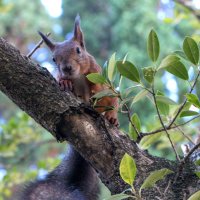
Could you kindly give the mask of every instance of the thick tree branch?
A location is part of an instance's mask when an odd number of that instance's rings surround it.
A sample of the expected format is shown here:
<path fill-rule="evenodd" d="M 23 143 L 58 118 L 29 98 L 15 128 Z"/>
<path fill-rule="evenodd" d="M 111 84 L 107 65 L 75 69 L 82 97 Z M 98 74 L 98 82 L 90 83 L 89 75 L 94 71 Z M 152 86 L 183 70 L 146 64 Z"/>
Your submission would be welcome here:
<path fill-rule="evenodd" d="M 136 162 L 138 171 L 135 186 L 136 190 L 138 188 L 151 171 L 162 168 L 167 168 L 176 171 L 177 167 L 177 163 L 154 157 L 149 155 L 144 151 L 140 150 L 136 144 L 134 143 L 125 135 L 116 128 L 110 125 L 103 117 L 90 107 L 84 104 L 69 93 L 60 91 L 58 84 L 47 70 L 34 63 L 25 56 L 20 55 L 20 52 L 0 37 L 0 90 L 4 93 L 23 110 L 26 112 L 60 141 L 68 140 L 93 167 L 98 171 L 103 182 L 108 186 L 112 193 L 117 193 L 121 192 L 127 187 L 119 176 L 119 163 L 125 152 L 133 156 Z M 166 195 L 168 199 L 182 199 L 185 192 L 189 195 L 200 188 L 198 184 L 198 180 L 193 174 L 192 170 L 189 167 L 182 175 L 176 184 L 170 184 L 168 191 Z M 169 175 L 168 178 L 158 184 L 160 191 L 164 193 L 170 182 L 174 177 Z M 155 195 L 159 196 L 157 189 L 151 189 L 141 193 L 148 199 L 154 199 Z M 187 179 L 190 179 L 190 183 L 188 183 Z"/>

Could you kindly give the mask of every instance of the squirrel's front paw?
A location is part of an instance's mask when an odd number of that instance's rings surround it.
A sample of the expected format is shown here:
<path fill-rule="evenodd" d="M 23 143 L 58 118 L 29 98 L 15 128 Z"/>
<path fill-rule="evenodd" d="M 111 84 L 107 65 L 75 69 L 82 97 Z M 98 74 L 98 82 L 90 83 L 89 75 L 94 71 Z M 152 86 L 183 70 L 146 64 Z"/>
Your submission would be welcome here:
<path fill-rule="evenodd" d="M 117 116 L 117 112 L 114 110 L 110 111 L 107 111 L 105 114 L 105 118 L 112 124 L 118 127 L 119 126 L 119 122 Z"/>
<path fill-rule="evenodd" d="M 70 80 L 61 80 L 59 81 L 60 89 L 63 91 L 72 91 L 73 89 L 72 81 Z"/>

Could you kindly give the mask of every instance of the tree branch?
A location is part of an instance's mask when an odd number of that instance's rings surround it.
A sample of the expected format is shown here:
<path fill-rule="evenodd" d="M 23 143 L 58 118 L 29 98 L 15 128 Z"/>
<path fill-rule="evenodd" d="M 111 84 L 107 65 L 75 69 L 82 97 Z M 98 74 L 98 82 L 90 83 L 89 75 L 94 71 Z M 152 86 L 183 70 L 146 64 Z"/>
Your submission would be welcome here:
<path fill-rule="evenodd" d="M 138 189 L 141 184 L 151 171 L 162 168 L 167 168 L 176 172 L 177 167 L 177 163 L 160 158 L 151 156 L 147 152 L 142 150 L 124 134 L 104 120 L 103 116 L 98 113 L 89 106 L 84 104 L 79 100 L 74 97 L 71 93 L 60 91 L 59 85 L 47 70 L 36 64 L 25 56 L 20 55 L 19 51 L 0 37 L 0 90 L 4 93 L 23 110 L 26 112 L 60 141 L 68 140 L 76 149 L 99 173 L 100 178 L 111 191 L 113 193 L 120 193 L 128 187 L 122 180 L 119 175 L 119 163 L 125 151 L 135 159 L 137 167 L 137 175 L 134 187 Z M 200 189 L 200 187 L 197 183 L 198 179 L 194 177 L 192 172 L 189 167 L 180 180 L 179 185 L 170 185 L 166 198 L 171 199 L 182 199 L 185 190 L 188 196 L 196 190 Z M 150 190 L 145 190 L 141 193 L 148 199 L 152 199 L 160 194 L 155 188 Z M 169 181 L 174 177 L 169 175 L 167 179 L 159 182 L 158 187 L 162 193 L 167 188 Z M 190 183 L 188 183 L 187 179 L 190 179 Z"/>

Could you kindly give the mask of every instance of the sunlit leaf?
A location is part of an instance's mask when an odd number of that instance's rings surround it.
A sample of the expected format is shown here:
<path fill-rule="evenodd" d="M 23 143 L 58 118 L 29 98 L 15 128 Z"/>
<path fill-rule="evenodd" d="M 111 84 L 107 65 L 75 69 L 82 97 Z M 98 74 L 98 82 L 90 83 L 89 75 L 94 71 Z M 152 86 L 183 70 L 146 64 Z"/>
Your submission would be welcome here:
<path fill-rule="evenodd" d="M 176 105 L 177 103 L 169 98 L 165 96 L 161 95 L 156 95 L 156 98 L 157 102 L 161 102 L 169 105 Z"/>
<path fill-rule="evenodd" d="M 169 112 L 169 104 L 162 101 L 157 101 L 158 108 L 161 114 L 162 114 L 166 116 L 168 116 Z M 159 91 L 158 90 L 157 95 L 165 96 L 164 95 L 164 94 Z"/>
<path fill-rule="evenodd" d="M 199 61 L 199 49 L 197 44 L 194 39 L 193 39 L 190 37 L 186 37 L 184 40 L 183 45 L 183 49 L 185 54 L 190 61 L 191 62 L 195 65 L 197 65 Z"/>
<path fill-rule="evenodd" d="M 198 95 L 192 94 L 187 94 L 185 95 L 187 99 L 187 100 L 195 106 L 195 107 L 200 108 L 200 102 L 197 96 Z"/>
<path fill-rule="evenodd" d="M 162 132 L 161 132 L 151 135 L 144 136 L 140 142 L 139 145 L 142 149 L 148 149 L 151 145 L 157 141 L 158 141 L 162 134 Z"/>
<path fill-rule="evenodd" d="M 170 73 L 184 80 L 188 80 L 189 76 L 188 77 L 188 72 L 186 68 L 183 63 L 179 61 L 179 62 L 174 63 L 173 66 L 166 67 L 166 70 Z"/>
<path fill-rule="evenodd" d="M 200 178 L 200 172 L 198 171 L 196 172 L 195 173 L 198 178 Z"/>
<path fill-rule="evenodd" d="M 156 70 L 152 67 L 146 67 L 142 69 L 144 77 L 149 83 L 152 83 L 154 79 L 155 71 Z"/>
<path fill-rule="evenodd" d="M 149 34 L 148 38 L 147 47 L 148 54 L 151 60 L 154 62 L 156 61 L 159 55 L 160 47 L 158 37 L 155 31 L 152 29 Z"/>
<path fill-rule="evenodd" d="M 133 158 L 126 153 L 125 154 L 122 159 L 120 163 L 120 169 L 119 167 L 120 173 L 121 178 L 125 181 L 123 182 L 125 182 L 131 186 L 132 186 L 135 179 L 136 174 L 137 170 L 135 162 Z"/>
<path fill-rule="evenodd" d="M 187 111 L 182 111 L 180 115 L 180 117 L 185 117 L 198 115 L 199 113 L 195 111 L 191 111 L 189 110 Z"/>
<path fill-rule="evenodd" d="M 157 170 L 153 172 L 151 172 L 151 173 L 145 180 L 140 189 L 140 190 L 153 187 L 157 181 L 164 179 L 165 176 L 174 172 L 166 168 L 162 168 L 164 169 Z"/>
<path fill-rule="evenodd" d="M 173 54 L 175 54 L 179 56 L 179 57 L 184 59 L 187 60 L 187 58 L 183 51 L 177 50 L 178 51 L 174 51 Z"/>
<path fill-rule="evenodd" d="M 124 57 L 122 62 L 124 63 L 127 59 L 128 55 L 128 53 L 126 53 L 126 55 Z"/>
<path fill-rule="evenodd" d="M 140 82 L 140 78 L 138 70 L 131 62 L 127 61 L 124 62 L 124 63 L 121 61 L 117 61 L 116 65 L 117 65 L 118 70 L 122 76 L 123 76 L 135 82 Z"/>
<path fill-rule="evenodd" d="M 199 200 L 200 198 L 200 190 L 198 191 L 192 195 L 190 196 L 188 200 Z"/>
<path fill-rule="evenodd" d="M 108 79 L 112 82 L 114 78 L 115 74 L 115 66 L 116 62 L 115 57 L 116 53 L 113 53 L 108 63 L 108 73 L 107 71 L 108 75 Z"/>
<path fill-rule="evenodd" d="M 145 97 L 146 97 L 146 96 L 148 93 L 148 91 L 144 89 L 145 90 L 141 90 L 134 98 L 131 105 L 132 107 L 132 105 Z"/>
<path fill-rule="evenodd" d="M 98 84 L 99 83 L 100 84 L 104 84 L 108 82 L 106 81 L 105 76 L 104 78 L 101 74 L 97 73 L 92 73 L 90 74 L 89 74 L 85 77 L 89 78 L 87 79 L 93 83 Z"/>
<path fill-rule="evenodd" d="M 113 91 L 109 89 L 104 89 L 106 90 L 103 90 L 99 92 L 92 96 L 92 98 L 96 98 L 99 99 L 105 96 L 113 97 L 117 96 L 117 94 L 113 92 Z"/>
<path fill-rule="evenodd" d="M 141 123 L 139 118 L 137 114 L 135 113 L 134 113 L 131 118 L 131 122 L 135 125 L 135 127 L 138 131 L 139 133 L 141 130 Z M 136 141 L 138 136 L 135 130 L 130 122 L 129 123 L 129 136 L 135 141 Z"/>
<path fill-rule="evenodd" d="M 161 63 L 158 68 L 158 70 L 164 68 L 173 66 L 174 64 L 175 63 L 181 60 L 180 59 L 180 58 L 174 55 L 168 55 L 168 56 L 164 58 L 161 62 Z"/>

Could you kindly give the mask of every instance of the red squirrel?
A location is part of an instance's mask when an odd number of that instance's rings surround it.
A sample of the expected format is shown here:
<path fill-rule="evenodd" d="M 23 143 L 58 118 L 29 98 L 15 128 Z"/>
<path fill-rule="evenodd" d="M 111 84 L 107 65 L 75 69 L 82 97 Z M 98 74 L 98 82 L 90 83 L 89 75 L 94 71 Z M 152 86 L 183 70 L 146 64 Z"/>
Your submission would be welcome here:
<path fill-rule="evenodd" d="M 106 85 L 95 84 L 86 79 L 86 75 L 93 73 L 101 73 L 101 68 L 96 62 L 94 57 L 87 52 L 85 45 L 84 36 L 80 26 L 80 19 L 79 14 L 75 19 L 73 37 L 69 40 L 58 43 L 54 43 L 43 34 L 44 33 L 38 32 L 44 41 L 51 51 L 53 56 L 53 60 L 58 67 L 58 73 L 57 80 L 59 83 L 62 90 L 68 90 L 72 91 L 77 96 L 81 98 L 86 102 L 89 102 L 90 97 L 102 90 L 106 89 Z M 105 118 L 113 124 L 118 126 L 117 110 L 118 108 L 118 97 L 104 97 L 99 101 L 97 102 L 96 106 L 97 106 L 96 110 L 101 113 L 105 112 Z M 107 107 L 112 107 L 116 108 L 113 110 L 105 111 Z"/>

